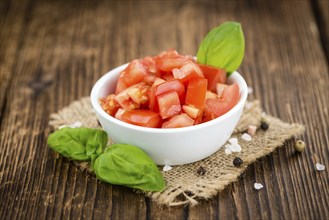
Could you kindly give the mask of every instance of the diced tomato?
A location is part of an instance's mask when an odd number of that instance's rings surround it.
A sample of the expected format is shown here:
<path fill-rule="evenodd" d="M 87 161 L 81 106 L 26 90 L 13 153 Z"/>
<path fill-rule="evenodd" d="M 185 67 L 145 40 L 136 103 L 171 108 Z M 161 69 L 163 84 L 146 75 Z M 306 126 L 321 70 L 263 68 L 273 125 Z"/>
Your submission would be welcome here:
<path fill-rule="evenodd" d="M 224 114 L 230 110 L 238 103 L 239 99 L 239 87 L 237 83 L 234 83 L 234 84 L 227 86 L 222 93 L 221 97 L 217 99 L 207 99 L 205 103 L 205 108 L 204 110 L 206 119 L 207 118 L 218 117 Z"/>
<path fill-rule="evenodd" d="M 137 110 L 128 110 L 124 111 L 120 117 L 121 120 L 126 122 L 132 124 L 145 127 L 159 128 L 162 124 L 162 120 L 159 114 L 149 110 L 139 109 Z"/>
<path fill-rule="evenodd" d="M 145 104 L 148 100 L 148 94 L 150 87 L 148 86 L 143 85 L 139 85 L 137 86 L 133 86 L 128 92 L 128 94 L 132 100 L 133 101 L 139 105 Z"/>
<path fill-rule="evenodd" d="M 174 80 L 175 79 L 172 72 L 163 72 L 161 75 L 162 78 L 167 81 Z"/>
<path fill-rule="evenodd" d="M 124 70 L 123 73 L 122 71 L 118 80 L 115 92 L 115 94 L 119 94 L 120 92 L 128 88 L 126 84 L 124 82 L 122 77 L 120 76 L 125 74 Z"/>
<path fill-rule="evenodd" d="M 149 109 L 155 112 L 159 112 L 159 110 L 156 94 L 156 86 L 162 83 L 167 82 L 161 78 L 156 78 L 154 82 L 149 91 L 148 97 L 149 101 Z"/>
<path fill-rule="evenodd" d="M 175 79 L 181 79 L 183 83 L 187 83 L 190 79 L 197 78 L 204 78 L 203 72 L 202 71 L 199 66 L 195 63 L 190 61 L 182 66 L 180 69 L 173 69 L 173 74 Z"/>
<path fill-rule="evenodd" d="M 121 120 L 121 118 L 122 114 L 126 111 L 124 109 L 120 108 L 119 108 L 115 114 L 114 118 L 115 117 L 117 119 Z"/>
<path fill-rule="evenodd" d="M 188 105 L 183 105 L 182 108 L 185 113 L 190 117 L 193 119 L 194 119 L 198 118 L 201 114 L 201 110 L 198 108 Z"/>
<path fill-rule="evenodd" d="M 183 113 L 175 116 L 171 118 L 167 121 L 162 124 L 162 128 L 178 128 L 182 127 L 193 126 L 194 124 L 194 120 L 188 116 L 189 115 Z"/>
<path fill-rule="evenodd" d="M 191 58 L 190 57 L 181 55 L 176 52 L 178 51 L 173 50 L 169 50 L 162 53 L 157 57 L 155 58 L 157 65 L 158 68 L 162 71 L 168 72 L 172 71 L 172 69 L 181 67 L 187 62 L 191 60 Z"/>
<path fill-rule="evenodd" d="M 239 86 L 236 84 L 226 85 L 226 71 L 212 66 L 197 63 L 194 57 L 182 55 L 175 50 L 170 49 L 156 56 L 148 56 L 141 59 L 131 61 L 125 69 L 121 71 L 116 88 L 115 93 L 100 99 L 99 101 L 104 111 L 118 119 L 128 123 L 148 127 L 166 127 L 170 128 L 190 126 L 211 120 L 224 114 L 236 105 L 239 99 Z"/>
<path fill-rule="evenodd" d="M 202 109 L 203 109 L 205 101 L 207 89 L 207 79 L 191 79 L 188 84 L 186 95 L 185 103 L 199 108 Z"/>
<path fill-rule="evenodd" d="M 226 84 L 218 83 L 216 85 L 216 92 L 219 98 L 220 97 L 221 97 L 222 94 L 224 90 L 227 86 Z"/>
<path fill-rule="evenodd" d="M 160 72 L 158 68 L 157 67 L 156 62 L 154 58 L 150 56 L 147 56 L 140 60 L 140 61 L 146 70 L 150 75 L 158 76 L 158 77 L 160 76 Z"/>
<path fill-rule="evenodd" d="M 214 99 L 218 98 L 218 95 L 217 94 L 212 92 L 208 90 L 207 89 L 206 95 L 206 99 Z"/>
<path fill-rule="evenodd" d="M 157 76 L 152 74 L 148 74 L 148 75 L 144 77 L 143 82 L 144 82 L 148 85 L 152 85 L 158 77 Z"/>
<path fill-rule="evenodd" d="M 111 94 L 107 96 L 102 98 L 99 100 L 100 104 L 104 110 L 106 112 L 110 115 L 113 116 L 115 115 L 120 106 L 118 102 L 115 99 L 115 95 L 113 94 Z"/>
<path fill-rule="evenodd" d="M 142 104 L 145 104 L 148 100 L 148 94 L 150 87 L 146 85 L 143 83 L 139 83 L 125 89 L 115 96 L 115 99 L 122 108 L 126 110 L 127 109 L 132 110 L 130 109 L 135 109 L 139 108 Z"/>
<path fill-rule="evenodd" d="M 122 71 L 118 80 L 118 85 L 116 89 L 116 94 L 120 93 L 120 92 L 129 87 L 142 81 L 147 75 L 147 71 L 143 65 L 140 60 L 133 60 L 127 67 L 126 69 Z"/>
<path fill-rule="evenodd" d="M 206 114 L 202 119 L 202 123 L 204 123 L 212 120 L 216 118 L 216 117 L 214 113 L 209 113 L 211 114 Z"/>
<path fill-rule="evenodd" d="M 219 83 L 226 83 L 227 74 L 225 70 L 207 65 L 202 64 L 198 64 L 201 69 L 203 73 L 205 78 L 208 79 L 208 89 L 213 92 L 217 91 L 216 90 L 216 84 Z"/>
<path fill-rule="evenodd" d="M 162 118 L 163 119 L 165 119 L 171 117 L 180 113 L 181 111 L 181 106 L 178 94 L 174 91 L 170 91 L 168 92 L 167 92 L 157 96 L 157 99 L 159 107 L 159 111 Z"/>
<path fill-rule="evenodd" d="M 157 85 L 156 87 L 155 94 L 157 96 L 170 91 L 176 91 L 180 99 L 180 103 L 181 101 L 183 103 L 185 99 L 185 88 L 183 84 L 180 80 L 174 79 L 175 80 L 166 81 L 162 83 Z"/>

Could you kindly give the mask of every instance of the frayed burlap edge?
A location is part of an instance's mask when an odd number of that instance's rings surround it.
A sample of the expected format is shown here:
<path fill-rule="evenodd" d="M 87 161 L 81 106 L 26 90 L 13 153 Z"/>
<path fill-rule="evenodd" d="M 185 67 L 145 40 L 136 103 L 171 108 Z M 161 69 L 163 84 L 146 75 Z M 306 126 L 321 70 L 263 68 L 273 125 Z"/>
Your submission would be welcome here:
<path fill-rule="evenodd" d="M 168 172 L 161 171 L 165 179 L 167 185 L 164 191 L 152 193 L 144 193 L 154 201 L 163 205 L 173 206 L 190 204 L 191 205 L 196 205 L 199 199 L 208 199 L 214 196 L 228 185 L 233 182 L 237 181 L 238 177 L 246 170 L 249 165 L 258 159 L 272 152 L 277 148 L 283 146 L 284 142 L 289 139 L 304 132 L 304 126 L 297 124 L 292 124 L 286 123 L 274 117 L 262 113 L 259 101 L 247 102 L 241 118 L 232 137 L 237 137 L 242 150 L 240 153 L 225 154 L 223 147 L 211 156 L 203 160 L 193 163 L 185 165 L 175 166 Z M 49 124 L 56 129 L 64 125 L 68 126 L 73 125 L 77 122 L 85 127 L 100 128 L 95 114 L 92 108 L 89 97 L 86 97 L 74 102 L 57 113 L 51 114 Z M 265 131 L 258 129 L 251 141 L 246 141 L 241 138 L 242 133 L 245 132 L 249 125 L 254 125 L 259 127 L 261 119 L 266 120 L 269 125 L 269 129 Z M 84 162 L 82 163 L 74 162 L 79 168 L 90 172 L 89 163 Z M 234 166 L 232 161 L 236 157 L 240 157 L 243 161 L 243 165 L 238 168 Z M 197 172 L 202 167 L 203 173 Z M 162 169 L 162 166 L 158 168 Z"/>

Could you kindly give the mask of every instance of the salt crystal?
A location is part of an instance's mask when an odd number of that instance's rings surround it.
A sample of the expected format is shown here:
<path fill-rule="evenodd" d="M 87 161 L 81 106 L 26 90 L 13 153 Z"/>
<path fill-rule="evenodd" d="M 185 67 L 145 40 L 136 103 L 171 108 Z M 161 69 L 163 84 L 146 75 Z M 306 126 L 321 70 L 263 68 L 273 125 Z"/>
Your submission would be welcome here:
<path fill-rule="evenodd" d="M 236 138 L 231 138 L 228 140 L 230 144 L 238 144 L 238 139 Z"/>
<path fill-rule="evenodd" d="M 225 149 L 225 154 L 228 155 L 232 153 L 232 151 L 228 148 Z"/>
<path fill-rule="evenodd" d="M 257 191 L 258 190 L 263 188 L 263 185 L 260 183 L 254 183 L 254 187 Z"/>
<path fill-rule="evenodd" d="M 252 138 L 249 134 L 245 133 L 240 137 L 244 140 L 247 141 L 251 141 L 252 139 Z"/>
<path fill-rule="evenodd" d="M 247 131 L 249 135 L 254 136 L 256 132 L 257 128 L 257 126 L 251 125 L 250 126 L 249 124 L 248 129 Z"/>
<path fill-rule="evenodd" d="M 320 171 L 325 170 L 325 166 L 323 164 L 317 163 L 316 164 L 316 169 Z"/>
<path fill-rule="evenodd" d="M 163 172 L 164 170 L 165 172 L 171 170 L 173 168 L 169 165 L 165 165 L 163 168 Z"/>
<path fill-rule="evenodd" d="M 253 88 L 252 87 L 248 87 L 248 94 L 252 94 L 253 92 Z"/>
<path fill-rule="evenodd" d="M 241 150 L 242 150 L 240 145 L 238 144 L 233 144 L 235 145 L 230 145 L 230 150 L 233 152 L 241 152 Z"/>

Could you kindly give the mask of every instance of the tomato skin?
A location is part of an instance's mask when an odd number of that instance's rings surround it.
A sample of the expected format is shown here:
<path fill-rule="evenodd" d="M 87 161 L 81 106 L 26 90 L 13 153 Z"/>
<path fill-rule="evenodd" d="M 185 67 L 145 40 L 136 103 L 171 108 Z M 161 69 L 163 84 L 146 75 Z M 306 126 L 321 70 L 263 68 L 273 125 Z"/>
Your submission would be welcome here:
<path fill-rule="evenodd" d="M 207 79 L 191 79 L 188 84 L 186 95 L 185 103 L 199 108 L 202 109 L 203 109 L 205 101 L 207 89 Z"/>
<path fill-rule="evenodd" d="M 204 107 L 205 116 L 206 118 L 210 118 L 211 119 L 214 117 L 218 117 L 226 113 L 230 110 L 238 103 L 239 99 L 239 87 L 237 83 L 234 83 L 234 84 L 227 86 L 222 93 L 221 97 L 217 99 L 207 99 L 205 103 L 205 109 Z"/>
<path fill-rule="evenodd" d="M 175 79 L 179 79 L 185 84 L 187 84 L 189 80 L 196 78 L 204 78 L 203 72 L 202 71 L 199 66 L 195 63 L 190 61 L 185 64 L 179 69 L 173 69 L 173 72 L 172 70 Z"/>
<path fill-rule="evenodd" d="M 123 112 L 120 116 L 120 120 L 121 120 L 128 123 L 140 126 L 147 127 L 156 128 L 160 128 L 162 124 L 162 119 L 159 114 L 149 110 L 139 109 L 137 110 L 127 110 Z"/>
<path fill-rule="evenodd" d="M 181 113 L 181 106 L 178 94 L 174 91 L 170 91 L 157 96 L 157 99 L 159 107 L 159 112 L 163 120 L 164 119 L 165 119 Z"/>
<path fill-rule="evenodd" d="M 156 88 L 155 95 L 158 96 L 162 94 L 171 91 L 176 91 L 179 97 L 181 102 L 183 102 L 185 98 L 185 87 L 183 83 L 179 80 L 175 79 L 174 80 L 166 81 L 156 86 Z"/>
<path fill-rule="evenodd" d="M 149 91 L 148 97 L 149 101 L 149 106 L 148 104 L 149 109 L 155 112 L 159 112 L 159 110 L 156 94 L 156 89 L 157 85 L 161 84 L 162 83 L 167 82 L 161 78 L 156 78 L 154 82 Z"/>
<path fill-rule="evenodd" d="M 154 58 L 150 56 L 147 56 L 140 60 L 141 63 L 144 67 L 149 75 L 157 76 L 158 77 L 160 76 L 160 72 L 158 68 L 157 67 L 156 62 Z"/>
<path fill-rule="evenodd" d="M 180 68 L 187 62 L 191 60 L 191 58 L 187 56 L 180 55 L 176 50 L 171 50 L 168 50 L 162 53 L 158 56 L 155 59 L 157 66 L 160 70 L 166 72 L 170 72 L 175 68 Z"/>
<path fill-rule="evenodd" d="M 171 118 L 167 121 L 162 124 L 162 128 L 178 128 L 182 127 L 193 126 L 194 124 L 194 120 L 187 115 L 188 114 L 183 113 L 175 116 Z"/>
<path fill-rule="evenodd" d="M 120 93 L 120 92 L 129 87 L 133 85 L 143 81 L 144 77 L 148 76 L 147 75 L 147 71 L 143 65 L 140 60 L 133 60 L 128 64 L 127 68 L 123 70 L 120 74 L 117 85 L 116 90 L 116 94 Z"/>
<path fill-rule="evenodd" d="M 208 79 L 208 90 L 215 92 L 217 83 L 226 83 L 227 75 L 226 71 L 222 69 L 218 68 L 203 64 L 198 64 L 201 69 L 203 73 L 205 78 Z"/>

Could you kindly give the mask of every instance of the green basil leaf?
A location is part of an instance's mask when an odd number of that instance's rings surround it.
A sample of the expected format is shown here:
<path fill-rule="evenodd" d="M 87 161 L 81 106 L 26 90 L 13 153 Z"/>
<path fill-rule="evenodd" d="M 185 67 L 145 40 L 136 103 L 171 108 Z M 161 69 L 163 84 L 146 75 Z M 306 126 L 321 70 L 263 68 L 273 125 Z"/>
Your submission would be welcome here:
<path fill-rule="evenodd" d="M 244 35 L 242 29 L 241 24 L 236 22 L 226 22 L 221 25 L 211 30 L 202 41 L 199 47 L 197 54 L 197 58 L 198 62 L 220 68 L 225 69 L 229 76 L 233 72 L 238 69 L 242 62 L 244 56 L 245 44 Z"/>
<path fill-rule="evenodd" d="M 123 185 L 134 188 L 140 189 L 146 191 L 162 191 L 165 187 L 165 183 L 162 175 L 153 161 L 144 151 L 134 146 L 126 144 L 113 144 L 102 154 L 96 159 L 93 165 L 93 169 L 95 173 L 97 178 L 105 182 L 118 185 Z"/>
<path fill-rule="evenodd" d="M 70 159 L 82 161 L 89 161 L 95 159 L 98 155 L 102 153 L 106 146 L 108 141 L 108 137 L 105 131 L 97 129 L 85 128 L 63 128 L 58 130 L 51 134 L 48 138 L 47 143 L 51 149 Z"/>

